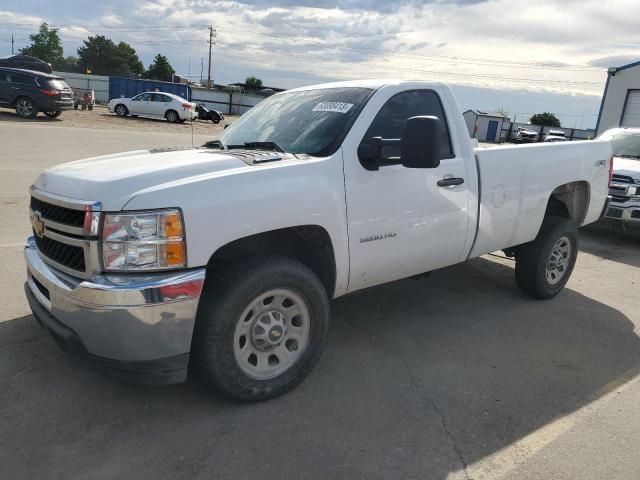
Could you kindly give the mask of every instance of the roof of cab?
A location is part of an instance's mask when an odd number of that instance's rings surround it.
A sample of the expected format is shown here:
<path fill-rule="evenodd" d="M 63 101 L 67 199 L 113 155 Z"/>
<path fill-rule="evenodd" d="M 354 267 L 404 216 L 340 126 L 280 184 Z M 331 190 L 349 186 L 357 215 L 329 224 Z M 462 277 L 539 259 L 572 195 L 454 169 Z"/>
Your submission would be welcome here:
<path fill-rule="evenodd" d="M 420 83 L 426 86 L 440 86 L 444 84 L 442 82 L 418 80 L 386 79 L 366 79 L 362 80 L 358 80 L 334 82 L 318 84 L 295 88 L 284 92 L 300 91 L 333 88 L 367 88 L 375 90 L 387 85 L 393 85 L 403 83 Z"/>

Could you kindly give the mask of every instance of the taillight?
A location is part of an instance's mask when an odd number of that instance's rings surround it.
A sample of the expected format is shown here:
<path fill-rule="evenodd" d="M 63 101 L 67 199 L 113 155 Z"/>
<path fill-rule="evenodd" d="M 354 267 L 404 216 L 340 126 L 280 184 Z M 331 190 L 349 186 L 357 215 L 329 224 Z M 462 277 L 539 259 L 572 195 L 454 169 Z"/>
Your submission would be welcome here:
<path fill-rule="evenodd" d="M 610 160 L 609 176 L 608 187 L 611 188 L 612 181 L 613 175 L 613 160 L 614 162 L 613 155 Z"/>
<path fill-rule="evenodd" d="M 182 103 L 182 106 L 184 110 L 190 110 L 192 107 L 193 106 L 189 103 Z"/>
<path fill-rule="evenodd" d="M 43 89 L 39 91 L 48 96 L 56 96 L 60 94 L 61 92 L 57 90 L 51 90 Z"/>

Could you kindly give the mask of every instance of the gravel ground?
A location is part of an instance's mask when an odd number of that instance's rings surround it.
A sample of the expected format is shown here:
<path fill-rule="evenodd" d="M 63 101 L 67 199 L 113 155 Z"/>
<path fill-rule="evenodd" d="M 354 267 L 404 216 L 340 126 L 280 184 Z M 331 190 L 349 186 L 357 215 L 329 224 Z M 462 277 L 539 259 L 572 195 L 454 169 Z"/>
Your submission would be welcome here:
<path fill-rule="evenodd" d="M 216 126 L 212 122 L 198 121 L 173 124 L 163 119 L 133 117 L 129 116 L 122 118 L 110 113 L 105 106 L 97 105 L 92 111 L 75 110 L 65 111 L 58 119 L 50 119 L 41 114 L 34 120 L 24 120 L 18 117 L 13 110 L 0 109 L 0 122 L 10 122 L 36 124 L 42 124 L 65 127 L 76 127 L 98 129 L 129 130 L 170 133 L 191 133 L 193 127 L 194 135 L 206 135 L 214 138 L 224 128 L 224 124 L 231 123 L 240 117 L 234 116 L 225 116 L 225 120 Z"/>
<path fill-rule="evenodd" d="M 328 345 L 317 367 L 301 386 L 285 396 L 260 404 L 242 405 L 224 400 L 196 381 L 169 387 L 148 387 L 118 382 L 89 369 L 61 350 L 33 319 L 22 290 L 25 273 L 21 250 L 29 230 L 27 188 L 40 170 L 63 161 L 133 149 L 191 144 L 191 135 L 84 128 L 53 128 L 48 121 L 0 123 L 0 200 L 2 272 L 0 282 L 0 477 L 13 480 L 210 479 L 302 479 L 557 480 L 634 480 L 640 478 L 640 295 L 640 242 L 626 237 L 583 230 L 578 264 L 566 289 L 552 301 L 537 301 L 523 295 L 514 285 L 512 261 L 488 256 L 438 271 L 426 279 L 408 279 L 365 290 L 334 301 Z"/>

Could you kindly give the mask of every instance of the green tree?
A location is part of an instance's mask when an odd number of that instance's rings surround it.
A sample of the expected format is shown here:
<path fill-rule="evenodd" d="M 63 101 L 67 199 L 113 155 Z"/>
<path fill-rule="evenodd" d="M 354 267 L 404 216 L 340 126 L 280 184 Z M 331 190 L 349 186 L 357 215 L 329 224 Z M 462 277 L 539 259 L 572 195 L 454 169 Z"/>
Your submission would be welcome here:
<path fill-rule="evenodd" d="M 50 28 L 47 23 L 41 23 L 38 33 L 30 35 L 31 45 L 20 50 L 20 54 L 29 55 L 40 59 L 51 64 L 55 69 L 63 60 L 63 49 L 60 38 L 58 34 L 58 29 Z"/>
<path fill-rule="evenodd" d="M 143 71 L 143 66 L 134 49 L 125 42 L 120 42 L 117 46 L 112 40 L 100 35 L 93 37 L 90 36 L 78 50 L 78 64 L 82 71 L 91 70 L 91 73 L 98 75 L 108 75 L 126 77 L 133 77 L 140 76 Z"/>
<path fill-rule="evenodd" d="M 164 81 L 172 81 L 172 75 L 176 72 L 170 64 L 167 58 L 163 55 L 157 54 L 154 59 L 152 63 L 147 71 L 147 77 L 151 79 L 159 80 Z"/>
<path fill-rule="evenodd" d="M 117 46 L 123 57 L 133 76 L 139 77 L 143 75 L 145 70 L 142 62 L 138 56 L 134 48 L 125 42 L 120 42 Z"/>
<path fill-rule="evenodd" d="M 56 64 L 54 68 L 59 71 L 64 72 L 78 73 L 82 73 L 82 69 L 78 64 L 78 58 L 75 56 L 67 56 L 62 59 L 58 64 Z"/>
<path fill-rule="evenodd" d="M 553 113 L 546 112 L 539 114 L 534 115 L 529 119 L 532 125 L 544 126 L 555 127 L 561 127 L 560 121 Z"/>
<path fill-rule="evenodd" d="M 253 76 L 251 76 L 246 78 L 245 82 L 245 87 L 249 90 L 258 90 L 262 88 L 263 84 L 262 80 Z"/>

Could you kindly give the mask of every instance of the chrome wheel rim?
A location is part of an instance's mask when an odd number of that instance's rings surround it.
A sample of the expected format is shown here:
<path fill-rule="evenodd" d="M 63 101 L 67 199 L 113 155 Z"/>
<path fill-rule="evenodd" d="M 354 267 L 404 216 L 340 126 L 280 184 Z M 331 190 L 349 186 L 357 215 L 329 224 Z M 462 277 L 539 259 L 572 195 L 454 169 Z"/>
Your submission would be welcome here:
<path fill-rule="evenodd" d="M 570 262 L 572 251 L 571 243 L 568 237 L 563 236 L 554 244 L 549 255 L 546 268 L 546 277 L 549 284 L 555 285 L 563 279 L 570 265 Z"/>
<path fill-rule="evenodd" d="M 33 105 L 29 101 L 22 99 L 24 100 L 19 100 L 16 105 L 16 108 L 21 115 L 24 116 L 29 116 L 33 114 Z"/>
<path fill-rule="evenodd" d="M 236 324 L 234 339 L 234 356 L 238 365 L 247 375 L 260 380 L 274 378 L 289 369 L 299 360 L 309 343 L 310 329 L 310 316 L 309 309 L 301 296 L 293 290 L 283 288 L 270 290 L 254 298 L 241 314 Z"/>
<path fill-rule="evenodd" d="M 173 122 L 177 121 L 177 114 L 173 113 L 174 112 L 169 112 L 167 115 L 167 120 L 171 122 Z"/>
<path fill-rule="evenodd" d="M 120 116 L 124 116 L 126 113 L 125 108 L 122 106 L 118 106 L 116 109 L 116 113 Z"/>

